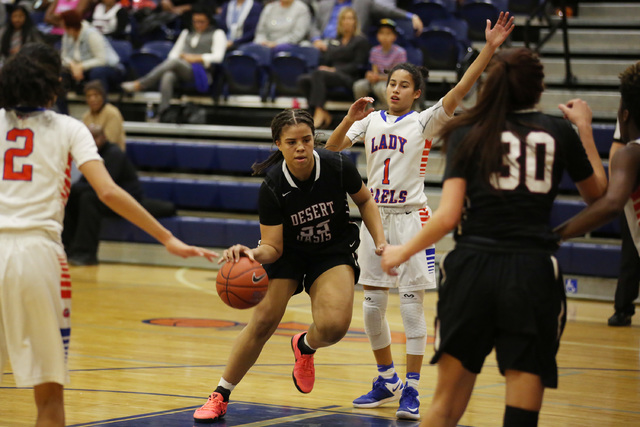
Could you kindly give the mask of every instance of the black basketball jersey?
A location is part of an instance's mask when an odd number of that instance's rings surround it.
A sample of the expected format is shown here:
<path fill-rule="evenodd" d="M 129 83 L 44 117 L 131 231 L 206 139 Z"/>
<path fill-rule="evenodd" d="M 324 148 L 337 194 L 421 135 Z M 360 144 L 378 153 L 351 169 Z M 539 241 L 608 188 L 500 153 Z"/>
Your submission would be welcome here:
<path fill-rule="evenodd" d="M 340 153 L 336 153 L 322 149 L 314 150 L 315 166 L 310 178 L 302 182 L 296 179 L 289 171 L 284 161 L 275 165 L 268 171 L 260 190 L 259 201 L 259 209 L 260 223 L 264 225 L 283 225 L 284 250 L 298 250 L 320 254 L 333 251 L 336 245 L 346 244 L 356 248 L 358 241 L 358 226 L 350 221 L 347 194 L 356 194 L 362 188 L 362 179 L 354 164 Z"/>
<path fill-rule="evenodd" d="M 552 250 L 557 248 L 557 237 L 553 233 L 549 223 L 551 210 L 564 169 L 575 182 L 584 180 L 593 174 L 593 170 L 578 136 L 568 121 L 532 111 L 509 114 L 507 129 L 514 130 L 502 132 L 502 142 L 504 146 L 503 166 L 500 172 L 493 173 L 490 185 L 482 179 L 477 163 L 470 162 L 466 170 L 455 164 L 455 152 L 466 133 L 470 131 L 470 127 L 463 127 L 453 132 L 451 136 L 444 179 L 456 177 L 464 178 L 467 183 L 465 208 L 461 223 L 456 232 L 456 240 L 482 242 L 515 249 L 539 248 Z"/>

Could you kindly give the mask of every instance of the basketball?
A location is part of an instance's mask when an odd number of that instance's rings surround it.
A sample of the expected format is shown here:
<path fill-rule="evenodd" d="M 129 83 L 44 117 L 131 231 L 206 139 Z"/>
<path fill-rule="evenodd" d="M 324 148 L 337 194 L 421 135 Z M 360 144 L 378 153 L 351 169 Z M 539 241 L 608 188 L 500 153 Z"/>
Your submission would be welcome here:
<path fill-rule="evenodd" d="M 241 257 L 238 262 L 226 262 L 219 271 L 217 275 L 216 283 L 217 291 L 222 301 L 232 308 L 245 309 L 253 307 L 261 301 L 266 293 L 269 280 L 266 273 L 261 264 L 246 257 Z"/>

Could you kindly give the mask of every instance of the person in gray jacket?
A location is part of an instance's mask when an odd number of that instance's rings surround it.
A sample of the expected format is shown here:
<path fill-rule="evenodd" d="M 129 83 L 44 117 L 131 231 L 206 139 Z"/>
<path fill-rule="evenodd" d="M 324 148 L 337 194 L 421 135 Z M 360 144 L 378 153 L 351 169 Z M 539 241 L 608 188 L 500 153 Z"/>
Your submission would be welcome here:
<path fill-rule="evenodd" d="M 227 40 L 224 31 L 214 26 L 210 17 L 206 11 L 198 7 L 193 7 L 192 12 L 193 30 L 183 30 L 168 55 L 167 59 L 153 69 L 146 75 L 137 80 L 122 83 L 121 88 L 127 92 L 133 92 L 152 89 L 160 85 L 161 101 L 158 108 L 159 116 L 167 108 L 173 95 L 174 85 L 179 82 L 195 82 L 197 90 L 201 90 L 202 86 L 208 87 L 208 77 L 205 70 L 213 64 L 221 63 L 224 58 L 227 44 Z"/>
<path fill-rule="evenodd" d="M 83 20 L 77 10 L 69 10 L 62 13 L 61 17 L 64 24 L 64 34 L 62 38 L 61 57 L 63 66 L 67 68 L 73 82 L 78 83 L 94 80 L 99 80 L 108 93 L 110 86 L 123 77 L 124 69 L 119 66 L 120 60 L 118 55 L 109 42 L 98 30 L 89 23 Z"/>

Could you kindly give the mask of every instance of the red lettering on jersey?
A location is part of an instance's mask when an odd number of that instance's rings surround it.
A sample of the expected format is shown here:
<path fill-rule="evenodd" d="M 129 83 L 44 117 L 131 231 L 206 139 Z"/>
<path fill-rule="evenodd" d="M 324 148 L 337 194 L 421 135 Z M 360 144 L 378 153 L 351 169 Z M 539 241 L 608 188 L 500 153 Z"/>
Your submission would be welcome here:
<path fill-rule="evenodd" d="M 20 171 L 14 171 L 14 159 L 17 157 L 27 157 L 33 152 L 33 132 L 29 129 L 21 129 L 13 128 L 7 134 L 6 141 L 15 142 L 21 137 L 25 139 L 25 143 L 23 148 L 10 148 L 5 152 L 4 161 L 4 169 L 3 180 L 24 181 L 31 181 L 33 166 L 31 165 L 23 165 Z"/>

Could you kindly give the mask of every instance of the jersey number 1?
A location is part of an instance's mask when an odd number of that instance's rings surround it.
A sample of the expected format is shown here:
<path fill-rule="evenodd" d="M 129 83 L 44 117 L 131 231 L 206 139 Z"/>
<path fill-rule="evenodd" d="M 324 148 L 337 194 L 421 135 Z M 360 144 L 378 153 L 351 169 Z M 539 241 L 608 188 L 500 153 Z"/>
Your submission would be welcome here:
<path fill-rule="evenodd" d="M 23 165 L 20 171 L 14 171 L 14 162 L 15 158 L 26 157 L 32 153 L 33 149 L 33 132 L 29 129 L 18 129 L 14 128 L 7 133 L 7 140 L 11 142 L 17 142 L 19 137 L 25 138 L 25 143 L 23 148 L 11 148 L 6 151 L 4 157 L 4 167 L 3 180 L 24 181 L 31 181 L 33 166 L 31 165 Z"/>

